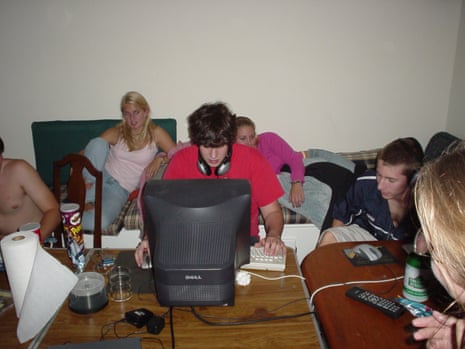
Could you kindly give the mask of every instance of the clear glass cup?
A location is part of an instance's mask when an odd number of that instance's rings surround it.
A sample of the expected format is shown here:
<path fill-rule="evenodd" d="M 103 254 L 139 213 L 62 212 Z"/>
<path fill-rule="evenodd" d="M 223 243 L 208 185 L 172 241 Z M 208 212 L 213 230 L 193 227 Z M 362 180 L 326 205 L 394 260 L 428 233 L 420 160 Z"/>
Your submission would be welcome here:
<path fill-rule="evenodd" d="M 110 297 L 113 301 L 118 302 L 123 302 L 129 300 L 132 296 L 132 292 L 131 277 L 129 268 L 122 266 L 116 266 L 108 273 L 109 291 Z"/>

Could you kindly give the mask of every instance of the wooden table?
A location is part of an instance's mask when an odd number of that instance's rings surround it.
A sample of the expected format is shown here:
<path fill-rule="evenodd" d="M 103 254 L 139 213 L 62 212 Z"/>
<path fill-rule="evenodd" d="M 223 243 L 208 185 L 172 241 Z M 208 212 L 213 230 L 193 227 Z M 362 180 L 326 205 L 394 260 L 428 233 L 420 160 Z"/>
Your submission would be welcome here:
<path fill-rule="evenodd" d="M 392 319 L 381 312 L 368 306 L 348 298 L 345 293 L 352 285 L 328 288 L 317 293 L 313 300 L 318 321 L 329 348 L 337 349 L 341 348 L 398 349 L 407 348 L 411 349 L 421 347 L 420 343 L 411 343 L 411 334 L 408 330 L 413 316 L 406 311 L 399 319 Z M 381 265 L 361 266 L 353 266 L 343 253 L 343 249 L 355 246 L 357 243 L 340 243 L 320 247 L 309 254 L 302 263 L 302 271 L 310 291 L 313 292 L 323 286 L 335 283 L 341 283 L 359 280 L 381 280 L 403 275 L 406 255 L 400 243 L 395 241 L 387 241 L 383 242 L 373 242 L 373 244 L 386 246 L 393 256 L 397 259 L 397 263 Z M 360 286 L 376 294 L 388 298 L 395 297 L 402 294 L 403 279 L 394 282 L 371 284 L 363 284 Z"/>
<path fill-rule="evenodd" d="M 235 326 L 214 326 L 203 323 L 196 318 L 188 307 L 175 307 L 173 311 L 173 323 L 176 348 L 222 348 L 226 347 L 241 348 L 321 348 L 311 316 L 307 314 L 300 317 Z M 297 278 L 289 278 L 273 281 L 269 281 L 253 276 L 250 286 L 236 286 L 236 294 L 235 307 L 200 307 L 196 308 L 200 314 L 214 316 L 208 320 L 215 321 L 226 318 L 231 321 L 288 316 L 309 312 L 308 299 L 303 281 Z M 158 315 L 166 313 L 168 308 L 159 306 L 155 294 L 136 294 L 130 300 L 120 303 L 110 301 L 106 307 L 93 314 L 77 314 L 70 310 L 66 303 L 62 306 L 39 347 L 44 349 L 51 345 L 92 341 L 98 341 L 103 327 L 124 318 L 125 312 L 143 307 Z M 17 319 L 15 311 L 13 307 L 0 315 L 1 348 L 28 348 L 30 342 L 20 345 L 16 336 Z M 135 335 L 142 338 L 142 348 L 172 348 L 169 315 L 165 319 L 165 327 L 159 335 L 145 333 Z M 289 248 L 285 275 L 299 274 L 294 252 Z M 119 323 L 116 327 L 116 334 L 122 337 L 137 331 L 146 331 L 145 327 L 139 329 L 126 323 Z M 65 264 L 71 266 L 64 249 L 47 250 Z M 104 338 L 109 339 L 116 338 L 112 325 L 108 327 L 110 329 Z M 279 272 L 257 272 L 269 277 L 284 275 Z M 0 288 L 8 284 L 4 273 L 0 273 Z M 104 254 L 118 254 L 121 250 L 104 250 Z M 86 271 L 92 271 L 96 269 L 92 262 L 87 265 Z"/>

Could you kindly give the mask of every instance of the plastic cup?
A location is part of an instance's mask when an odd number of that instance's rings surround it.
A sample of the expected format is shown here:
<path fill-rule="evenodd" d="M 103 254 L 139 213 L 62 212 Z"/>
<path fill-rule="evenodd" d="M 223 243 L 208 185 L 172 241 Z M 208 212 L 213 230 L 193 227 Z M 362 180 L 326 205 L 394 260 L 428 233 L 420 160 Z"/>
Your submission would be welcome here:
<path fill-rule="evenodd" d="M 109 284 L 109 291 L 110 297 L 113 301 L 118 302 L 122 302 L 128 300 L 132 297 L 132 290 L 130 270 L 126 267 L 122 266 L 115 266 L 110 272 L 108 276 Z"/>
<path fill-rule="evenodd" d="M 22 232 L 30 231 L 33 232 L 38 235 L 39 241 L 41 244 L 42 242 L 40 228 L 40 223 L 34 222 L 31 222 L 24 224 L 19 227 L 19 231 Z"/>

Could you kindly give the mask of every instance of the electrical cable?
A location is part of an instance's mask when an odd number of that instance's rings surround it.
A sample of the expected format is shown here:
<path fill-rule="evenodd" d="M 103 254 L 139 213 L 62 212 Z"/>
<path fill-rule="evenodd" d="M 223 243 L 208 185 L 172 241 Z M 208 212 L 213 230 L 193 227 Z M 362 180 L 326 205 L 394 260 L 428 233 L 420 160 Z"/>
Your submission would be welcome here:
<path fill-rule="evenodd" d="M 312 313 L 314 309 L 314 307 L 313 300 L 316 295 L 323 290 L 328 288 L 344 286 L 358 284 L 368 284 L 383 283 L 401 280 L 402 279 L 404 278 L 404 275 L 400 275 L 402 276 L 399 276 L 387 279 L 375 280 L 364 280 L 350 281 L 325 285 L 320 287 L 313 292 L 312 292 L 309 303 L 311 307 Z"/>
<path fill-rule="evenodd" d="M 173 317 L 173 306 L 171 306 L 169 307 L 169 311 L 170 329 L 172 345 L 172 349 L 175 349 L 175 338 L 174 334 Z"/>
<path fill-rule="evenodd" d="M 267 318 L 261 318 L 248 320 L 244 321 L 230 322 L 213 322 L 208 320 L 200 314 L 192 307 L 192 314 L 199 320 L 209 325 L 218 326 L 229 326 L 246 325 L 258 323 L 263 322 L 280 320 L 300 317 L 313 314 L 311 311 L 297 314 L 287 315 L 276 316 Z"/>
<path fill-rule="evenodd" d="M 306 280 L 305 277 L 303 277 L 299 275 L 284 275 L 276 277 L 267 277 L 263 275 L 256 273 L 248 271 L 245 271 L 249 274 L 258 277 L 263 278 L 261 279 L 272 281 L 279 280 L 287 278 L 298 278 L 302 280 Z"/>
<path fill-rule="evenodd" d="M 116 332 L 116 325 L 121 322 L 125 322 L 127 321 L 123 318 L 124 319 L 117 320 L 107 324 L 102 325 L 101 330 L 101 335 L 99 340 L 101 341 L 105 339 L 106 333 L 107 335 L 109 331 L 113 329 L 113 331 L 116 337 L 118 338 L 118 336 Z"/>
<path fill-rule="evenodd" d="M 141 340 L 146 341 L 152 341 L 157 343 L 160 344 L 161 348 L 164 349 L 164 345 L 162 340 L 158 338 L 154 337 L 141 337 L 140 336 Z"/>
<path fill-rule="evenodd" d="M 122 335 L 117 332 L 117 325 L 121 323 L 128 323 L 125 318 L 118 320 L 117 320 L 107 324 L 102 325 L 101 330 L 101 335 L 98 341 L 102 341 L 106 340 L 105 337 L 111 330 L 113 330 L 114 336 L 119 339 L 126 338 L 130 337 L 130 336 L 147 334 L 150 332 L 144 331 L 135 331 Z M 158 343 L 161 347 L 163 349 L 164 349 L 164 345 L 162 340 L 158 338 L 152 337 L 140 337 L 141 339 L 146 340 L 154 341 Z"/>
<path fill-rule="evenodd" d="M 216 326 L 233 326 L 254 324 L 256 323 L 272 321 L 295 318 L 311 315 L 312 313 L 311 311 L 302 313 L 287 315 L 274 316 L 270 317 L 265 317 L 247 320 L 243 320 L 243 316 L 240 321 L 239 319 L 236 321 L 224 321 L 216 322 L 210 321 L 205 318 L 209 317 L 211 318 L 214 316 L 206 316 L 199 313 L 195 310 L 195 307 L 191 307 L 191 311 L 194 316 L 199 320 L 209 325 Z M 224 320 L 224 318 L 221 319 Z"/>

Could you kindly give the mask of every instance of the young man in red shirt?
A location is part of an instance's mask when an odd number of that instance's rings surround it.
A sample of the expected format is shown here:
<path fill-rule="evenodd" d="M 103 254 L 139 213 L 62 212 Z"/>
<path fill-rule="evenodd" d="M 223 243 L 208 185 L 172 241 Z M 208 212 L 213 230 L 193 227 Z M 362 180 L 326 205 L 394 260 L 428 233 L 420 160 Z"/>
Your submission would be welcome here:
<path fill-rule="evenodd" d="M 164 175 L 163 179 L 211 179 L 215 178 L 234 179 L 248 179 L 251 186 L 251 225 L 250 232 L 252 244 L 265 246 L 265 253 L 275 255 L 281 250 L 285 253 L 286 249 L 281 237 L 283 226 L 283 214 L 277 199 L 284 194 L 281 186 L 268 162 L 256 149 L 235 143 L 237 130 L 235 116 L 223 102 L 203 105 L 188 117 L 188 127 L 189 135 L 192 145 L 179 151 L 172 157 Z M 137 264 L 141 266 L 144 251 L 148 251 L 148 241 L 144 238 L 136 249 L 135 256 Z M 263 216 L 266 234 L 266 238 L 259 240 L 258 218 L 259 212 Z"/>

